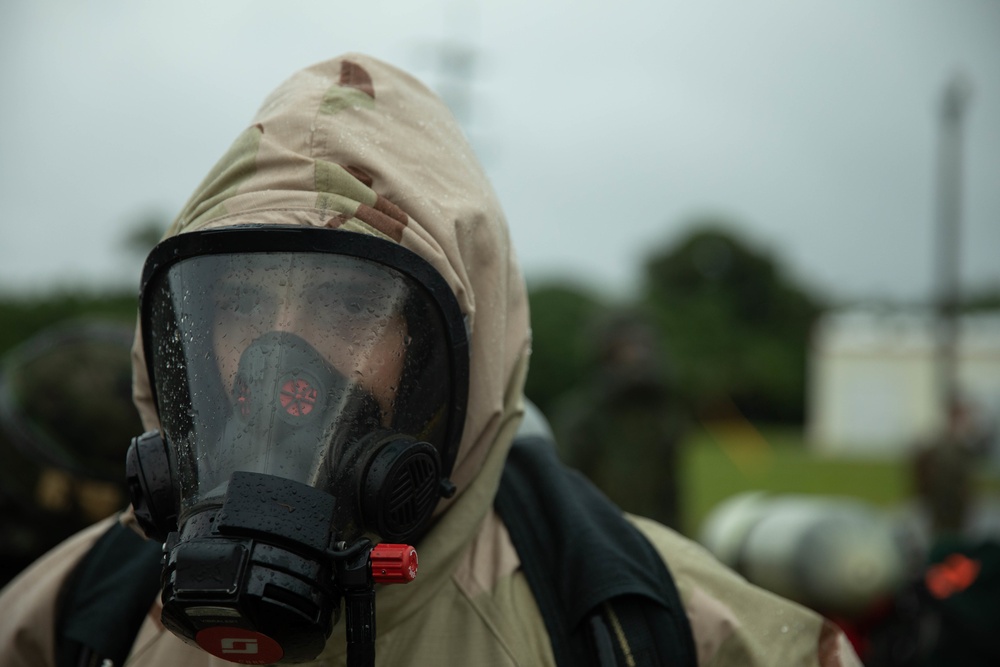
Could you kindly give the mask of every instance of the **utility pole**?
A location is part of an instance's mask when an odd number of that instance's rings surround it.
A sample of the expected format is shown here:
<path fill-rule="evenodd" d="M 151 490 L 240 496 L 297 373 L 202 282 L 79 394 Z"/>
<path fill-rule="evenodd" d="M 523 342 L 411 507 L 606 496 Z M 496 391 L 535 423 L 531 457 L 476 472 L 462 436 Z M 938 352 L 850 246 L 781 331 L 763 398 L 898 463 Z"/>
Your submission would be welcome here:
<path fill-rule="evenodd" d="M 971 96 L 971 83 L 960 73 L 952 77 L 945 86 L 941 101 L 937 164 L 937 194 L 935 260 L 936 267 L 937 363 L 936 371 L 939 396 L 945 427 L 950 430 L 953 414 L 959 398 L 957 359 L 960 297 L 960 255 L 963 167 L 963 134 L 965 115 Z"/>

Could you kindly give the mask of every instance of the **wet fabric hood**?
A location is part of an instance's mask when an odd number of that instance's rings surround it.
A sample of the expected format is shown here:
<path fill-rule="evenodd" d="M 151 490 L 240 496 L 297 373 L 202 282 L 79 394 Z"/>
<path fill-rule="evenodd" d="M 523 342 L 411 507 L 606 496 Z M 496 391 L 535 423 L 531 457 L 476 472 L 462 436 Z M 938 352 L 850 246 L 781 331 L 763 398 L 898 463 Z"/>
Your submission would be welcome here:
<path fill-rule="evenodd" d="M 439 274 L 456 299 L 469 335 L 469 375 L 468 404 L 451 474 L 459 498 L 480 471 L 492 446 L 510 446 L 496 438 L 509 420 L 517 418 L 510 397 L 521 393 L 530 337 L 525 289 L 501 208 L 487 178 L 454 118 L 438 97 L 410 75 L 366 55 L 348 54 L 300 71 L 277 88 L 198 187 L 167 232 L 167 236 L 246 225 L 296 226 L 378 239 L 418 254 Z M 139 335 L 134 351 L 134 397 L 147 430 L 161 426 Z M 495 486 L 500 470 L 496 467 L 487 486 Z"/>

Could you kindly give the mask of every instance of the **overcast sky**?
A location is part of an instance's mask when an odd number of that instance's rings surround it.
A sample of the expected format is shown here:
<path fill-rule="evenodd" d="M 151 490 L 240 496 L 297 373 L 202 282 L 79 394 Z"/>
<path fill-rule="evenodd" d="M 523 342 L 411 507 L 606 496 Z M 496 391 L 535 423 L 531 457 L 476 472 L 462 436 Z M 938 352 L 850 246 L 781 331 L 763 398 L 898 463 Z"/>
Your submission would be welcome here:
<path fill-rule="evenodd" d="M 658 0 L 538 0 L 310 2 L 303 0 L 175 0 L 160 3 L 99 0 L 4 0 L 0 5 L 0 293 L 67 285 L 136 285 L 141 259 L 126 252 L 121 242 L 135 222 L 148 216 L 172 217 L 212 164 L 245 126 L 266 94 L 296 69 L 346 51 L 364 51 L 404 67 L 442 91 L 445 79 L 433 56 L 443 44 L 459 44 L 478 53 L 467 127 L 502 197 L 528 280 L 567 275 L 608 293 L 623 294 L 637 283 L 645 256 L 683 233 L 692 219 L 708 214 L 730 218 L 751 242 L 784 258 L 797 276 L 834 297 L 922 299 L 933 286 L 935 160 L 941 90 L 952 75 L 963 71 L 974 89 L 967 113 L 962 258 L 966 288 L 1000 284 L 1000 0 L 841 0 L 817 1 L 701 0 L 682 4 Z"/>

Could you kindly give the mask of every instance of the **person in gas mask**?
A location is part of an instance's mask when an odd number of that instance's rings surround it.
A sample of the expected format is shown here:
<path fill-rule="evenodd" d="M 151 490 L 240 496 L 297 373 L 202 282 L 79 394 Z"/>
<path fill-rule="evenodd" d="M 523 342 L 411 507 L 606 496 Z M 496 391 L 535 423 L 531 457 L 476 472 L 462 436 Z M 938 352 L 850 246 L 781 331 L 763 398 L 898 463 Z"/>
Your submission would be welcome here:
<path fill-rule="evenodd" d="M 133 509 L 117 520 L 147 536 L 157 556 L 156 601 L 142 607 L 129 648 L 128 665 L 313 664 L 460 665 L 650 664 L 653 643 L 675 636 L 681 665 L 855 665 L 857 660 L 841 634 L 813 613 L 750 586 L 688 540 L 651 521 L 624 516 L 593 494 L 570 498 L 562 511 L 509 510 L 548 483 L 523 483 L 513 495 L 503 492 L 526 402 L 522 392 L 531 348 L 527 298 L 501 207 L 454 119 L 440 100 L 409 75 L 364 55 L 348 55 L 304 69 L 279 87 L 197 190 L 146 262 L 142 282 L 139 333 L 134 351 L 135 399 L 148 433 L 133 441 L 127 461 Z M 643 586 L 679 595 L 677 606 L 643 631 L 650 644 L 630 642 L 635 625 L 629 606 L 585 610 L 595 641 L 574 654 L 554 635 L 550 599 L 537 591 L 537 559 L 521 555 L 522 531 L 554 515 L 552 537 L 533 552 L 540 559 L 580 532 L 591 506 L 603 512 L 602 523 L 625 525 L 657 567 L 640 571 Z M 111 530 L 105 521 L 67 541 L 22 575 L 0 597 L 0 665 L 55 665 L 67 623 L 62 610 L 80 596 L 65 591 Z M 597 574 L 569 582 L 574 593 L 610 588 L 626 594 L 647 589 L 623 582 L 601 539 L 595 541 Z M 592 553 L 585 550 L 555 561 L 545 575 L 593 571 Z M 559 486 L 571 476 L 543 451 L 537 477 Z M 94 605 L 138 583 L 96 589 Z M 113 634 L 105 625 L 79 640 Z"/>

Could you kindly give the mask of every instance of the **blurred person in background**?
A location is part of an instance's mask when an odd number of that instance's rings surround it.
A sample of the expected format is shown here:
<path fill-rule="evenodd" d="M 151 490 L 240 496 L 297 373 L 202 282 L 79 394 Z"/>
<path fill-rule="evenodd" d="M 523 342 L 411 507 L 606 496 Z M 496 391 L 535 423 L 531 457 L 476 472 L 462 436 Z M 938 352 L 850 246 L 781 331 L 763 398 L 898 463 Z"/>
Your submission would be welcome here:
<path fill-rule="evenodd" d="M 639 312 L 615 312 L 602 318 L 595 328 L 596 368 L 588 382 L 560 399 L 553 410 L 552 424 L 562 460 L 584 473 L 602 491 L 625 511 L 654 519 L 677 530 L 681 530 L 681 443 L 685 433 L 685 412 L 673 383 L 666 357 L 653 326 Z"/>
<path fill-rule="evenodd" d="M 127 504 L 124 470 L 124 453 L 141 424 L 131 399 L 131 346 L 135 328 L 131 326 L 109 321 L 85 320 L 68 322 L 45 329 L 6 354 L 0 366 L 0 558 L 0 586 L 45 552 L 82 528 L 122 510 Z"/>
<path fill-rule="evenodd" d="M 993 430 L 983 423 L 971 403 L 955 397 L 950 402 L 945 426 L 940 433 L 926 441 L 916 444 L 912 461 L 914 488 L 920 507 L 927 517 L 928 537 L 932 542 L 943 537 L 953 537 L 967 533 L 977 502 L 974 492 L 974 476 L 976 468 L 987 461 L 995 438 Z"/>

